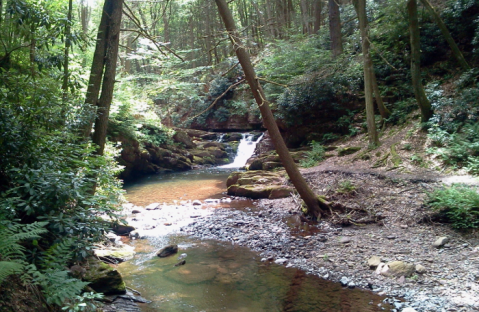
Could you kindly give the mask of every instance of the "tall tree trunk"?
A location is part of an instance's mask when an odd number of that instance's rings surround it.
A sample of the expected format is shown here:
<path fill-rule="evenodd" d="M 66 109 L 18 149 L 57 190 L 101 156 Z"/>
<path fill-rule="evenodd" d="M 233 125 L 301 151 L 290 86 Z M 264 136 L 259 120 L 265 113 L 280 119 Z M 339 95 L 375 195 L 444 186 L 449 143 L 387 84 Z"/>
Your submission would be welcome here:
<path fill-rule="evenodd" d="M 322 0 L 314 0 L 314 24 L 313 33 L 317 34 L 320 29 L 322 21 Z"/>
<path fill-rule="evenodd" d="M 64 59 L 63 70 L 64 68 L 63 79 L 62 87 L 63 93 L 63 97 L 62 99 L 64 106 L 66 102 L 68 95 L 69 68 L 69 52 L 71 45 L 70 37 L 71 33 L 72 13 L 73 6 L 72 4 L 72 0 L 69 0 L 68 5 L 67 22 L 66 20 L 65 35 Z"/>
<path fill-rule="evenodd" d="M 4 4 L 3 0 L 0 0 L 0 26 L 3 22 L 3 10 Z"/>
<path fill-rule="evenodd" d="M 429 120 L 433 113 L 431 104 L 427 98 L 421 81 L 420 58 L 420 38 L 418 22 L 417 8 L 417 4 L 416 0 L 408 0 L 407 5 L 409 20 L 409 25 L 411 49 L 411 68 L 412 84 L 416 99 L 421 111 L 421 121 L 425 122 Z"/>
<path fill-rule="evenodd" d="M 205 26 L 205 35 L 206 33 L 205 39 L 207 58 L 207 65 L 212 65 L 212 50 L 211 41 L 212 35 L 210 22 L 211 2 L 207 0 L 204 6 Z"/>
<path fill-rule="evenodd" d="M 330 31 L 331 47 L 332 53 L 334 58 L 343 53 L 343 48 L 341 30 L 341 24 L 339 7 L 337 2 L 335 2 L 339 0 L 328 0 L 329 14 L 329 21 Z"/>
<path fill-rule="evenodd" d="M 97 153 L 99 155 L 103 155 L 106 141 L 106 134 L 107 130 L 110 107 L 112 100 L 116 73 L 119 45 L 121 23 L 123 0 L 105 0 L 105 7 L 107 2 L 111 5 L 109 18 L 108 29 L 108 35 L 106 44 L 105 63 L 104 61 L 105 69 L 102 82 L 101 95 L 98 102 L 97 118 L 96 116 L 94 132 L 92 139 L 94 143 L 98 146 Z"/>
<path fill-rule="evenodd" d="M 303 34 L 310 34 L 311 32 L 309 28 L 309 18 L 307 0 L 300 0 L 300 3 L 301 19 L 303 27 Z"/>
<path fill-rule="evenodd" d="M 248 53 L 242 43 L 239 35 L 236 29 L 232 15 L 225 0 L 215 0 L 220 14 L 224 22 L 226 29 L 228 32 L 236 54 L 245 74 L 245 77 L 250 87 L 254 97 L 259 107 L 265 125 L 268 130 L 277 152 L 294 186 L 306 204 L 310 213 L 319 219 L 322 214 L 322 210 L 320 206 L 320 202 L 308 185 L 300 173 L 285 144 L 280 133 L 268 103 L 265 99 L 264 93 L 256 75 Z"/>
<path fill-rule="evenodd" d="M 82 116 L 83 122 L 81 129 L 81 136 L 85 138 L 89 138 L 95 118 L 102 81 L 106 54 L 108 32 L 109 30 L 109 16 L 112 14 L 111 9 L 111 2 L 116 0 L 105 0 L 102 14 L 97 36 L 96 43 L 90 74 L 89 81 L 86 94 L 84 111 Z"/>
<path fill-rule="evenodd" d="M 366 113 L 369 141 L 370 148 L 379 145 L 379 141 L 375 121 L 373 98 L 373 90 L 372 75 L 373 71 L 371 58 L 370 55 L 370 45 L 368 29 L 368 24 L 366 12 L 366 0 L 353 0 L 354 5 L 358 15 L 362 44 L 362 49 L 364 64 L 364 79 L 365 91 Z"/>
<path fill-rule="evenodd" d="M 444 37 L 448 43 L 451 49 L 454 56 L 457 60 L 462 68 L 467 71 L 470 67 L 451 35 L 445 24 L 435 9 L 428 0 L 420 0 L 422 4 L 426 7 L 435 20 L 441 31 Z"/>

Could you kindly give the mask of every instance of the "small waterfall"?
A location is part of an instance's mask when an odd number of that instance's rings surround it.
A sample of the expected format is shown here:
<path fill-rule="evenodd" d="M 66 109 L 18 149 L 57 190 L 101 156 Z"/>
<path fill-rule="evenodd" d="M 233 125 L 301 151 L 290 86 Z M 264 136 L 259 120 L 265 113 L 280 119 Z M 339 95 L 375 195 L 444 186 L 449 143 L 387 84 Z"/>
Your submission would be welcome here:
<path fill-rule="evenodd" d="M 222 143 L 225 135 L 225 133 L 221 133 L 218 138 L 217 141 L 217 142 Z"/>
<path fill-rule="evenodd" d="M 239 168 L 245 166 L 247 161 L 253 154 L 256 146 L 260 141 L 263 137 L 264 133 L 255 141 L 253 141 L 254 135 L 249 133 L 244 133 L 238 147 L 237 153 L 233 162 L 233 163 L 221 166 L 219 168 Z"/>

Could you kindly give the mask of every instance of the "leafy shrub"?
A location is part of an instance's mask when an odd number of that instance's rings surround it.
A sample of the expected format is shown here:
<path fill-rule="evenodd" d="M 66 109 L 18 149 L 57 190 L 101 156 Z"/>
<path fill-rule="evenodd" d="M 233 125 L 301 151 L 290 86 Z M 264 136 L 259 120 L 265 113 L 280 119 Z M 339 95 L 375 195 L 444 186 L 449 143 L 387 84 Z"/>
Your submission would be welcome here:
<path fill-rule="evenodd" d="M 311 151 L 307 151 L 306 154 L 307 158 L 303 160 L 300 161 L 300 165 L 303 167 L 311 167 L 315 166 L 319 162 L 323 160 L 324 158 L 325 150 L 323 146 L 319 143 L 314 141 L 313 140 L 310 144 L 310 145 L 312 149 Z"/>
<path fill-rule="evenodd" d="M 445 217 L 447 221 L 451 222 L 453 227 L 457 229 L 464 229 L 479 228 L 479 195 L 476 189 L 464 186 L 452 185 L 454 186 L 436 190 L 428 195 L 427 201 L 427 205 Z"/>

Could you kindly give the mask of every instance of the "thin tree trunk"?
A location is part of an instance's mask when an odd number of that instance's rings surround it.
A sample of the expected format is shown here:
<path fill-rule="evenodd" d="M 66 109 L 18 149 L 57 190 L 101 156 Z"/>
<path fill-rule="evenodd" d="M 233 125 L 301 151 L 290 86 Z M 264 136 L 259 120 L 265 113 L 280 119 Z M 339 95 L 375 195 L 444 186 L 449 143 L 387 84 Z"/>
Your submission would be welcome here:
<path fill-rule="evenodd" d="M 269 132 L 278 154 L 284 167 L 297 191 L 306 204 L 310 213 L 319 219 L 322 215 L 322 211 L 320 206 L 320 202 L 308 185 L 300 173 L 285 144 L 280 133 L 275 120 L 268 103 L 265 99 L 264 93 L 256 75 L 248 53 L 244 46 L 236 29 L 232 15 L 225 1 L 226 0 L 215 0 L 220 14 L 224 22 L 226 29 L 228 32 L 236 54 L 245 74 L 245 77 L 252 91 L 254 97 L 259 107 L 265 125 Z"/>
<path fill-rule="evenodd" d="M 336 0 L 329 0 L 328 4 L 329 10 L 329 19 L 330 31 L 331 47 L 332 53 L 334 58 L 343 53 L 343 48 L 341 30 L 341 24 L 339 7 Z"/>
<path fill-rule="evenodd" d="M 70 37 L 71 33 L 72 11 L 73 7 L 72 0 L 69 0 L 68 5 L 68 9 L 66 25 L 65 30 L 65 40 L 64 63 L 63 70 L 64 68 L 63 79 L 62 87 L 63 93 L 63 98 L 62 96 L 63 106 L 66 103 L 68 95 L 69 68 L 69 52 L 71 45 Z"/>
<path fill-rule="evenodd" d="M 366 0 L 353 0 L 354 5 L 358 16 L 362 42 L 362 50 L 364 62 L 364 79 L 365 91 L 366 113 L 367 124 L 368 128 L 369 144 L 372 147 L 379 145 L 379 141 L 375 121 L 373 98 L 372 75 L 373 71 L 372 67 L 372 63 L 370 55 L 370 46 L 368 30 L 368 24 L 366 12 Z"/>
<path fill-rule="evenodd" d="M 320 31 L 322 20 L 322 0 L 314 0 L 314 24 L 313 33 L 318 33 L 319 29 Z"/>
<path fill-rule="evenodd" d="M 95 131 L 92 140 L 98 147 L 97 152 L 98 155 L 103 155 L 106 141 L 106 136 L 110 106 L 112 101 L 116 73 L 119 45 L 121 23 L 123 0 L 106 0 L 106 2 L 110 2 L 112 7 L 110 13 L 108 27 L 108 34 L 105 58 L 105 70 L 102 85 L 100 98 L 98 104 L 97 116 L 95 122 Z"/>
<path fill-rule="evenodd" d="M 435 9 L 428 0 L 420 0 L 421 2 L 426 8 L 434 18 L 442 33 L 449 45 L 455 58 L 456 58 L 462 68 L 467 71 L 470 67 L 451 35 L 445 24 Z"/>
<path fill-rule="evenodd" d="M 421 111 L 421 121 L 425 122 L 429 120 L 433 113 L 431 104 L 427 98 L 421 81 L 420 58 L 420 38 L 418 22 L 417 8 L 417 4 L 416 0 L 408 0 L 407 5 L 409 20 L 409 25 L 411 49 L 411 68 L 412 84 L 416 99 Z"/>
<path fill-rule="evenodd" d="M 385 106 L 380 93 L 377 82 L 376 77 L 374 70 L 374 68 L 371 68 L 371 76 L 373 89 L 374 93 L 374 97 L 376 101 L 381 117 L 384 119 L 388 118 L 391 114 L 387 107 Z"/>

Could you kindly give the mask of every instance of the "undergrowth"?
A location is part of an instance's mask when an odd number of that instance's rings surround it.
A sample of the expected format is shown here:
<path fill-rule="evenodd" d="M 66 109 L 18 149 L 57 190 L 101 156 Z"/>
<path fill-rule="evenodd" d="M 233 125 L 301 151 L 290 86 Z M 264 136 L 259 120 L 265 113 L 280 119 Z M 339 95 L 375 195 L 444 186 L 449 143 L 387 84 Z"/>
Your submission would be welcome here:
<path fill-rule="evenodd" d="M 308 167 L 312 167 L 316 165 L 321 161 L 324 159 L 325 150 L 323 146 L 319 143 L 314 141 L 313 140 L 310 144 L 310 145 L 312 149 L 311 150 L 306 152 L 306 159 L 301 160 L 300 162 L 300 166 L 308 168 Z"/>
<path fill-rule="evenodd" d="M 458 229 L 475 229 L 479 228 L 479 194 L 476 189 L 471 187 L 458 185 L 453 185 L 453 186 L 435 190 L 434 192 L 428 194 L 427 205 L 437 212 L 449 222 L 451 223 L 453 228 Z"/>

